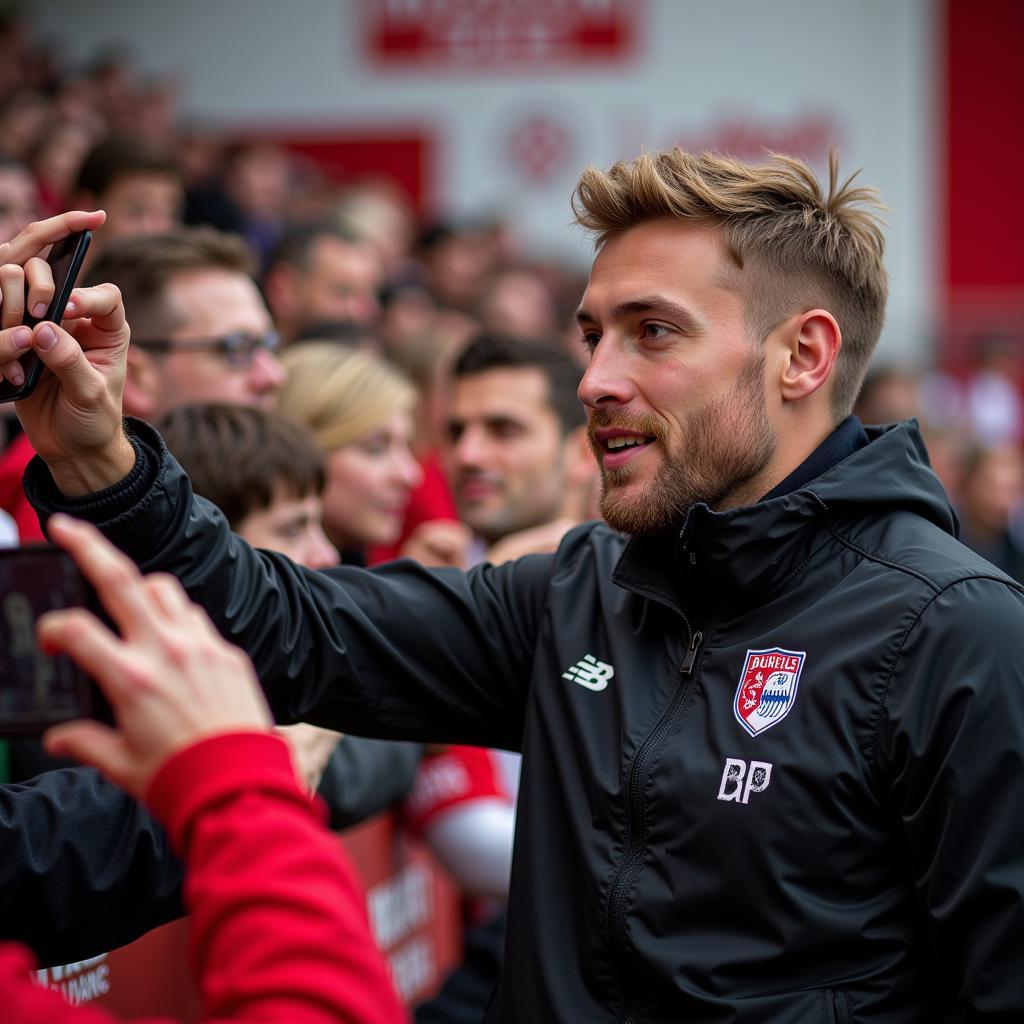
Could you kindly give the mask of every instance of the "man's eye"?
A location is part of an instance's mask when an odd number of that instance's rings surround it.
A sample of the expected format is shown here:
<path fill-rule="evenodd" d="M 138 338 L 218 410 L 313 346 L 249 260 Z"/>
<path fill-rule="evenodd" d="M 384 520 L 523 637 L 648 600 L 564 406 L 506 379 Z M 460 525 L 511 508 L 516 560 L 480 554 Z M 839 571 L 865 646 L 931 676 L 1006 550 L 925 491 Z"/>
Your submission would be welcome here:
<path fill-rule="evenodd" d="M 660 340 L 666 338 L 672 333 L 670 328 L 664 325 L 655 323 L 647 323 L 643 325 L 643 334 L 646 339 Z"/>
<path fill-rule="evenodd" d="M 584 331 L 581 336 L 581 342 L 586 349 L 590 352 L 593 352 L 600 340 L 600 334 L 592 331 Z"/>
<path fill-rule="evenodd" d="M 495 422 L 492 426 L 493 436 L 504 439 L 509 439 L 521 436 L 525 433 L 525 428 L 523 424 L 508 420 Z"/>

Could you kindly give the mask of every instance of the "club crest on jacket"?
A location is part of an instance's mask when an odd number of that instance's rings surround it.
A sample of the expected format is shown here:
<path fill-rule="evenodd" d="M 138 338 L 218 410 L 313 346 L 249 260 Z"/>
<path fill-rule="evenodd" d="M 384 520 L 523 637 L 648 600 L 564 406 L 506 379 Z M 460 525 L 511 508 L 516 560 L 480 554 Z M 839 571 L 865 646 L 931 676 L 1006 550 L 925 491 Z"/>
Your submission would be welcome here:
<path fill-rule="evenodd" d="M 748 733 L 754 736 L 781 722 L 794 705 L 806 652 L 789 651 L 776 647 L 762 650 L 748 650 L 737 688 L 733 707 L 736 718 Z"/>

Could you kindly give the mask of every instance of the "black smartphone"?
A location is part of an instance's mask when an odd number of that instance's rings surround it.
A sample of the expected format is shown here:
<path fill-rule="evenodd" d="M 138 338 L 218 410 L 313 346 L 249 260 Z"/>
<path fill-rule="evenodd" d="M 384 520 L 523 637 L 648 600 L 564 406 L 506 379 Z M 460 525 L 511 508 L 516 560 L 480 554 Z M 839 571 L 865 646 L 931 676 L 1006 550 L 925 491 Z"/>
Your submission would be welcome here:
<path fill-rule="evenodd" d="M 58 548 L 40 544 L 0 550 L 0 737 L 36 736 L 58 722 L 87 717 L 110 721 L 112 712 L 96 684 L 66 655 L 51 656 L 40 650 L 36 636 L 36 621 L 47 610 L 77 606 L 97 610 L 98 601 L 69 554 Z"/>
<path fill-rule="evenodd" d="M 43 321 L 60 322 L 88 250 L 92 235 L 90 231 L 82 231 L 53 244 L 47 261 L 50 265 L 55 287 L 54 295 L 44 316 L 37 318 L 26 313 L 22 323 L 31 328 Z M 0 402 L 16 401 L 27 397 L 32 394 L 43 372 L 44 365 L 35 352 L 31 350 L 20 357 L 19 361 L 25 374 L 24 384 L 16 386 L 6 379 L 0 381 Z"/>

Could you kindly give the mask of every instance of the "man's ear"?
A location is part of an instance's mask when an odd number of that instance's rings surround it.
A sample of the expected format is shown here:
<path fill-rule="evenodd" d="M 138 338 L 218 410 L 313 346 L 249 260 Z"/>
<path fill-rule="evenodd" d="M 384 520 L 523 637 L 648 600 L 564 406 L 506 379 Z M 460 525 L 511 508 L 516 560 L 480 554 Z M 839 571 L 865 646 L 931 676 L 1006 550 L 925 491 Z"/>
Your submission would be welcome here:
<path fill-rule="evenodd" d="M 158 360 L 151 354 L 129 345 L 127 353 L 125 383 L 122 403 L 125 413 L 146 420 L 152 420 L 159 406 L 159 399 L 161 388 Z"/>
<path fill-rule="evenodd" d="M 780 383 L 780 393 L 784 401 L 797 401 L 811 395 L 828 382 L 833 374 L 836 360 L 842 344 L 841 330 L 833 315 L 826 310 L 817 308 L 789 319 L 783 327 L 781 341 L 785 351 Z"/>

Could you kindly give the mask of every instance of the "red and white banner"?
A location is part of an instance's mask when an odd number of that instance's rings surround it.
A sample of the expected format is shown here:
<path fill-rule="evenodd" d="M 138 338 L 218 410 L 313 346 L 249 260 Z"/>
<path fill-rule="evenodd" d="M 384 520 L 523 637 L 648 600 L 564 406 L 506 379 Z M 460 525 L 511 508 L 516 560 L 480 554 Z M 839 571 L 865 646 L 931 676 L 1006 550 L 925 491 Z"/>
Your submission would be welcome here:
<path fill-rule="evenodd" d="M 394 68 L 487 68 L 516 66 L 555 67 L 565 64 L 590 65 L 621 60 L 633 54 L 645 0 L 363 0 L 366 49 L 372 62 Z"/>

